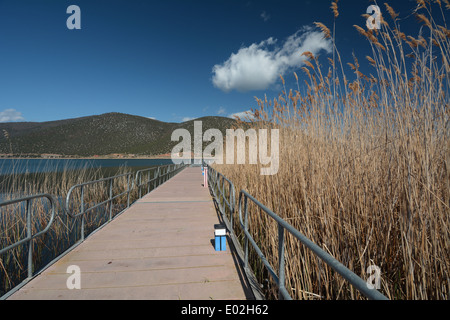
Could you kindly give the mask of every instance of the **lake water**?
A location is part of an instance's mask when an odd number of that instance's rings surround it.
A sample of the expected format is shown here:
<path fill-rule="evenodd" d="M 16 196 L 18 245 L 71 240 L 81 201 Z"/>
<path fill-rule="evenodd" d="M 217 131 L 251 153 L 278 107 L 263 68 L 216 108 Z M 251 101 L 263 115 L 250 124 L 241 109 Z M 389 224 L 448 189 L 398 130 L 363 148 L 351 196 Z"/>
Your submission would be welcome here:
<path fill-rule="evenodd" d="M 131 168 L 147 168 L 155 166 L 172 164 L 173 163 L 171 159 L 0 159 L 0 175 L 14 173 L 16 174 L 23 173 L 53 172 L 58 171 L 79 169 L 88 168 L 116 168 L 125 166 Z"/>

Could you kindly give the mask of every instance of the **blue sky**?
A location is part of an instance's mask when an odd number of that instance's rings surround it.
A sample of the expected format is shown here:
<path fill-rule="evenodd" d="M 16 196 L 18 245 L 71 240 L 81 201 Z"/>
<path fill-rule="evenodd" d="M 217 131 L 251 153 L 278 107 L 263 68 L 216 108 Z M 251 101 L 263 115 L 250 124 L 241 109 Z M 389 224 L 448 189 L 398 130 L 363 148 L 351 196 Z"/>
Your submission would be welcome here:
<path fill-rule="evenodd" d="M 48 121 L 100 114 L 110 112 L 119 112 L 154 118 L 165 122 L 179 122 L 204 116 L 228 116 L 257 107 L 254 97 L 276 97 L 280 92 L 279 74 L 283 74 L 287 82 L 287 88 L 295 88 L 293 72 L 302 68 L 301 53 L 307 50 L 325 57 L 330 54 L 331 44 L 318 35 L 318 30 L 313 24 L 316 20 L 331 28 L 334 20 L 329 1 L 319 0 L 274 1 L 256 0 L 166 0 L 162 1 L 126 0 L 0 0 L 0 122 L 17 121 Z M 337 46 L 345 62 L 352 62 L 351 53 L 355 52 L 361 59 L 370 52 L 366 40 L 359 36 L 353 25 L 365 26 L 365 21 L 361 16 L 372 2 L 367 0 L 340 0 L 339 5 L 340 16 L 337 21 Z M 65 12 L 70 5 L 77 5 L 81 10 L 81 30 L 69 30 L 65 23 L 71 15 Z M 416 1 L 397 0 L 391 4 L 405 19 L 410 15 Z"/>

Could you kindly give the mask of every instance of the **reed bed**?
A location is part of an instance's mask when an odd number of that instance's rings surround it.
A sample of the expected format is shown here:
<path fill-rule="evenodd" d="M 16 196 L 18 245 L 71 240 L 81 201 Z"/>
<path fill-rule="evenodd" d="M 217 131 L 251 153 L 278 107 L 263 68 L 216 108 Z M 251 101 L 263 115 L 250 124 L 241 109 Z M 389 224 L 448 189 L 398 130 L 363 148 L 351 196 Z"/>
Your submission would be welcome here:
<path fill-rule="evenodd" d="M 88 168 L 73 170 L 67 168 L 59 172 L 46 172 L 31 174 L 12 173 L 2 177 L 0 185 L 2 201 L 17 199 L 24 196 L 46 193 L 56 196 L 56 215 L 50 229 L 47 233 L 33 241 L 33 256 L 34 272 L 38 271 L 81 239 L 81 217 L 75 218 L 69 217 L 64 208 L 66 195 L 71 187 L 78 184 L 128 172 L 130 168 L 122 167 L 118 169 L 110 170 Z M 0 256 L 0 297 L 26 278 L 27 274 L 27 263 L 28 245 L 21 245 Z M 21 203 L 0 208 L 0 249 L 26 238 L 26 227 L 25 203 Z M 85 221 L 85 237 L 93 231 L 108 221 L 110 209 L 113 217 L 127 207 L 127 195 L 118 198 L 110 205 L 105 205 L 86 214 Z M 33 234 L 45 228 L 50 220 L 49 200 L 39 199 L 32 202 L 32 230 Z M 96 204 L 108 199 L 110 183 L 100 183 L 85 188 L 84 198 L 85 208 L 89 208 Z M 119 194 L 128 189 L 128 182 L 126 177 L 114 180 L 113 189 L 113 194 Z M 81 194 L 78 189 L 72 196 L 72 209 L 75 214 L 79 212 L 81 201 Z M 131 202 L 137 199 L 137 191 L 133 190 L 130 197 Z"/>
<path fill-rule="evenodd" d="M 389 16 L 381 19 L 381 30 L 369 30 L 355 25 L 356 30 L 372 49 L 372 56 L 364 57 L 364 63 L 372 68 L 371 75 L 362 74 L 361 63 L 356 56 L 343 58 L 334 45 L 333 58 L 328 60 L 329 65 L 321 65 L 321 59 L 308 52 L 303 53 L 308 60 L 301 76 L 296 74 L 297 90 L 284 91 L 275 100 L 260 99 L 251 124 L 256 128 L 275 128 L 280 130 L 280 168 L 275 176 L 260 176 L 260 165 L 215 165 L 216 169 L 234 182 L 237 191 L 246 190 L 363 279 L 368 279 L 367 267 L 374 264 L 381 269 L 381 292 L 391 299 L 448 299 L 450 287 L 450 120 L 450 67 L 449 63 L 450 35 L 445 19 L 450 7 L 449 1 L 419 1 L 415 14 L 420 28 L 419 35 L 408 35 L 402 32 L 394 7 L 384 4 Z M 286 239 L 286 274 L 288 290 L 294 299 L 364 299 L 359 293 L 297 241 L 288 235 Z M 250 229 L 262 250 L 276 269 L 278 252 L 277 226 L 256 207 L 251 206 Z M 269 278 L 253 254 L 253 266 L 262 284 Z M 334 44 L 335 34 L 323 23 L 317 25 Z M 339 3 L 333 1 L 332 8 L 336 19 L 339 15 Z M 274 298 L 275 290 L 269 281 L 267 295 Z"/>

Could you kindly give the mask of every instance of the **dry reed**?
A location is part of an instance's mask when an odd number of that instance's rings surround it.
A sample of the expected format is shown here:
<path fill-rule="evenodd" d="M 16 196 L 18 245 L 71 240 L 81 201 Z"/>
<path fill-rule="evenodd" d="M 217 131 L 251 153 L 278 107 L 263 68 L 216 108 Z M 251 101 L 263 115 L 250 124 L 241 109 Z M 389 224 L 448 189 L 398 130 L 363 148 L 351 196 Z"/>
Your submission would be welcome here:
<path fill-rule="evenodd" d="M 368 279 L 367 266 L 376 265 L 381 269 L 381 292 L 391 299 L 448 299 L 450 287 L 450 118 L 450 69 L 449 65 L 450 39 L 443 12 L 450 9 L 449 3 L 418 1 L 421 6 L 416 18 L 423 25 L 422 34 L 412 37 L 401 32 L 395 9 L 387 5 L 392 21 L 389 25 L 383 18 L 382 30 L 372 31 L 357 27 L 358 32 L 366 37 L 373 53 L 367 60 L 373 68 L 374 75 L 365 76 L 362 72 L 355 56 L 350 63 L 351 70 L 355 75 L 353 80 L 346 76 L 337 48 L 333 54 L 340 59 L 331 61 L 327 77 L 323 77 L 318 60 L 306 53 L 310 61 L 304 69 L 307 92 L 302 94 L 299 90 L 270 101 L 257 99 L 259 107 L 254 113 L 257 119 L 252 124 L 257 127 L 280 129 L 280 168 L 278 174 L 270 177 L 261 176 L 258 165 L 219 165 L 215 168 L 233 181 L 237 190 L 246 190 L 362 278 Z M 288 236 L 286 247 L 286 269 L 288 290 L 295 299 L 362 299 L 361 295 L 328 267 L 322 263 L 297 241 Z M 251 231 L 270 262 L 277 266 L 277 227 L 255 207 L 251 207 Z M 263 270 L 256 260 L 252 262 L 263 283 L 265 276 Z M 328 39 L 333 36 L 324 24 L 316 23 Z M 438 24 L 431 13 L 442 12 L 443 26 Z M 333 1 L 332 8 L 337 19 L 337 4 Z"/>
<path fill-rule="evenodd" d="M 30 174 L 14 173 L 2 176 L 0 186 L 2 201 L 17 199 L 24 196 L 46 193 L 56 196 L 56 215 L 52 225 L 47 233 L 33 241 L 33 268 L 36 272 L 80 240 L 81 236 L 81 217 L 75 218 L 70 218 L 65 211 L 65 197 L 72 186 L 89 181 L 97 180 L 105 176 L 111 176 L 128 172 L 125 166 L 107 173 L 100 169 L 92 169 L 88 168 L 73 170 L 66 168 L 62 172 L 52 171 Z M 0 296 L 7 292 L 27 277 L 27 259 L 28 245 L 22 245 L 0 255 Z M 0 248 L 4 248 L 26 237 L 26 226 L 25 203 L 0 208 Z M 113 217 L 124 209 L 127 203 L 127 196 L 125 195 L 116 199 L 111 205 L 106 205 L 88 213 L 85 218 L 85 237 L 108 220 L 110 207 Z M 50 217 L 49 202 L 39 199 L 32 202 L 31 212 L 32 228 L 33 234 L 43 230 L 48 224 Z M 109 183 L 100 183 L 85 188 L 84 199 L 85 209 L 108 199 L 109 193 Z M 113 194 L 119 194 L 126 190 L 128 186 L 127 177 L 115 181 L 113 185 Z M 75 213 L 79 212 L 81 197 L 78 189 L 72 196 L 72 208 Z M 130 196 L 132 201 L 138 197 L 135 189 Z"/>

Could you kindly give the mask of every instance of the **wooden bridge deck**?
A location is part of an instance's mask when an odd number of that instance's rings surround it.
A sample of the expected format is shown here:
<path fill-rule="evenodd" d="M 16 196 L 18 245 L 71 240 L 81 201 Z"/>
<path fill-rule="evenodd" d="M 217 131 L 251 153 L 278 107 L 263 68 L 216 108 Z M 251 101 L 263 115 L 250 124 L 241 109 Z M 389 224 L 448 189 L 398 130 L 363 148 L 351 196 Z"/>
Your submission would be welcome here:
<path fill-rule="evenodd" d="M 235 256 L 228 244 L 226 252 L 216 252 L 214 248 L 214 224 L 218 224 L 218 217 L 208 190 L 202 186 L 203 181 L 200 167 L 188 167 L 161 186 L 135 203 L 126 211 L 102 229 L 89 237 L 81 244 L 12 295 L 8 299 L 93 299 L 97 300 L 120 299 L 175 300 L 240 300 L 253 298 L 245 282 Z M 71 274 L 66 271 L 71 264 L 80 267 L 81 289 L 68 289 L 66 283 Z"/>

